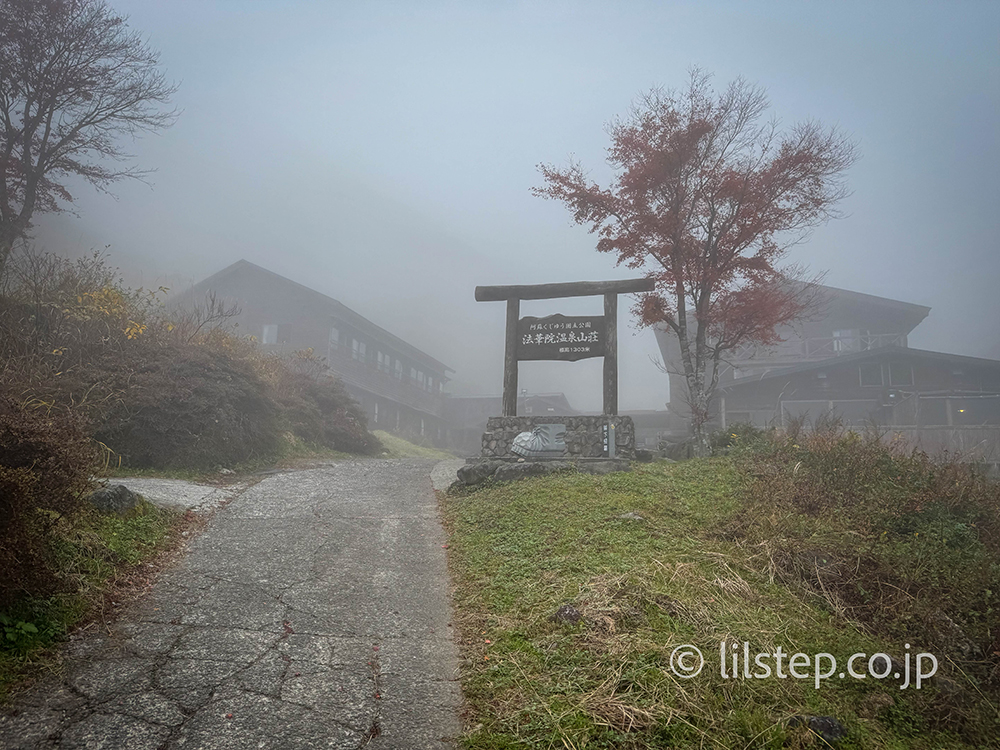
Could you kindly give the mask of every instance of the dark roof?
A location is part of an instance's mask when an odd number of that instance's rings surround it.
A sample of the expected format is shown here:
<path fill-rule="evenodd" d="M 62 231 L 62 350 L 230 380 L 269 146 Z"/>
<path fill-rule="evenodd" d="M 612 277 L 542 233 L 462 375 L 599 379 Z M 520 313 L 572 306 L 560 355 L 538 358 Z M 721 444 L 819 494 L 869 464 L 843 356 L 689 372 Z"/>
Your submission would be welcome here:
<path fill-rule="evenodd" d="M 214 284 L 241 271 L 265 275 L 283 284 L 293 288 L 297 294 L 309 296 L 330 308 L 333 313 L 346 322 L 369 332 L 408 355 L 442 372 L 454 372 L 454 370 L 431 356 L 362 316 L 335 299 L 248 261 L 241 259 L 184 291 L 170 303 L 177 306 L 186 297 L 193 297 L 211 289 Z"/>
<path fill-rule="evenodd" d="M 995 360 L 895 346 L 887 346 L 867 351 L 827 358 L 819 361 L 792 366 L 772 369 L 759 376 L 750 376 L 738 379 L 719 389 L 726 391 L 765 380 L 784 377 L 789 375 L 826 369 L 840 365 L 879 359 L 883 357 L 903 355 L 910 356 L 920 359 L 1000 369 L 1000 360 Z"/>
<path fill-rule="evenodd" d="M 847 300 L 853 300 L 870 304 L 874 304 L 882 307 L 899 311 L 911 315 L 918 316 L 918 321 L 927 316 L 931 309 L 930 307 L 888 298 L 821 284 L 803 284 L 803 282 L 792 282 L 805 286 L 814 286 L 826 291 L 833 292 Z"/>

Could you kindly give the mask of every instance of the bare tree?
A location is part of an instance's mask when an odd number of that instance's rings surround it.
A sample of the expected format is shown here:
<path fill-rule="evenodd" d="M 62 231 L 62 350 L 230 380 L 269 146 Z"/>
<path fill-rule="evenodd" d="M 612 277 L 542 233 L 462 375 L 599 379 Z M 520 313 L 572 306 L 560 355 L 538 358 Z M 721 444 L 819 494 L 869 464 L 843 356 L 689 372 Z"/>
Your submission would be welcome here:
<path fill-rule="evenodd" d="M 14 244 L 27 235 L 35 212 L 61 211 L 73 200 L 65 184 L 70 177 L 81 177 L 100 190 L 123 178 L 142 178 L 148 172 L 123 164 L 131 157 L 123 148 L 123 139 L 170 126 L 178 116 L 176 110 L 165 108 L 176 89 L 159 70 L 159 56 L 126 21 L 101 0 L 0 0 L 0 277 Z"/>

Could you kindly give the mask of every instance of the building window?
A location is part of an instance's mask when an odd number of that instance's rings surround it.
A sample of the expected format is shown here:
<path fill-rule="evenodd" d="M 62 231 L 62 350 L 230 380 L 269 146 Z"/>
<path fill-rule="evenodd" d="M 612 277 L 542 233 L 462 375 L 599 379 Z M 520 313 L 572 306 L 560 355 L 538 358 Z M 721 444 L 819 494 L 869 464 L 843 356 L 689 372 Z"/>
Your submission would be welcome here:
<path fill-rule="evenodd" d="M 377 370 L 389 373 L 391 369 L 390 364 L 391 364 L 391 360 L 390 356 L 380 351 L 377 354 Z"/>
<path fill-rule="evenodd" d="M 339 346 L 339 330 L 335 327 L 331 327 L 329 335 L 329 348 L 331 351 L 336 350 Z"/>
<path fill-rule="evenodd" d="M 397 380 L 402 380 L 403 369 L 401 361 L 397 359 L 395 362 L 395 376 Z M 397 416 L 398 419 L 398 413 Z M 398 423 L 397 426 L 398 429 Z"/>
<path fill-rule="evenodd" d="M 896 363 L 889 363 L 889 384 L 896 387 L 911 386 L 914 384 L 912 367 L 908 364 Z"/>
<path fill-rule="evenodd" d="M 373 421 L 377 424 L 379 420 L 379 406 L 377 400 L 374 404 L 374 416 Z"/>
<path fill-rule="evenodd" d="M 428 375 L 427 382 L 427 389 L 428 391 L 433 392 L 433 378 L 429 376 Z"/>
<path fill-rule="evenodd" d="M 882 367 L 880 363 L 865 363 L 860 366 L 860 385 L 864 387 L 882 387 L 884 384 Z"/>
<path fill-rule="evenodd" d="M 855 329 L 849 330 L 837 330 L 833 331 L 833 348 L 835 352 L 840 353 L 857 351 L 859 342 L 859 331 Z"/>
<path fill-rule="evenodd" d="M 278 325 L 274 324 L 263 324 L 261 343 L 264 344 L 277 344 L 278 334 Z"/>
<path fill-rule="evenodd" d="M 364 342 L 361 342 L 356 339 L 352 339 L 352 358 L 360 362 L 364 362 L 366 358 L 366 346 Z"/>
<path fill-rule="evenodd" d="M 410 370 L 410 380 L 414 382 L 416 382 L 417 378 L 417 372 L 415 368 L 411 367 Z"/>
<path fill-rule="evenodd" d="M 420 421 L 420 434 L 422 437 L 425 433 L 425 422 L 423 418 L 421 418 Z"/>

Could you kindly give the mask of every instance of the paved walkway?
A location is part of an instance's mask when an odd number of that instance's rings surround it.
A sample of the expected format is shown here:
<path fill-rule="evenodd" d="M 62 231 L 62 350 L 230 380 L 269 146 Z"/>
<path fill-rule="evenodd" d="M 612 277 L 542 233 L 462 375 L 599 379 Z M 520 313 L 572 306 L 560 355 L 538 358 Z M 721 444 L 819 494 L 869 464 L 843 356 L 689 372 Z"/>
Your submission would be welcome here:
<path fill-rule="evenodd" d="M 128 607 L 107 635 L 90 636 L 72 644 L 62 680 L 43 682 L 19 699 L 17 709 L 0 716 L 0 748 L 283 748 L 393 749 L 449 748 L 460 731 L 457 651 L 452 640 L 444 541 L 429 477 L 433 460 L 355 460 L 272 476 L 243 492 L 215 515 L 206 531 L 192 542 L 182 562 L 162 575 L 150 595 Z"/>

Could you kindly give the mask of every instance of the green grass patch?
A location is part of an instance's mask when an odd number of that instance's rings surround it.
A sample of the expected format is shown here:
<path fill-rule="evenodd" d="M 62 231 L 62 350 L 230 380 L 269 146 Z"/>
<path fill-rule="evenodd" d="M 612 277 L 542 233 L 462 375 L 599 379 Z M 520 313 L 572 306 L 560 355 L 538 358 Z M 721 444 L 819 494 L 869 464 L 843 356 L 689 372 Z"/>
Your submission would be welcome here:
<path fill-rule="evenodd" d="M 946 663 L 948 683 L 932 680 L 921 690 L 899 690 L 899 682 L 832 678 L 816 690 L 813 679 L 722 678 L 720 645 L 750 643 L 750 652 L 832 653 L 842 668 L 851 654 L 885 652 L 902 661 L 906 651 L 901 637 L 861 622 L 779 567 L 774 537 L 732 533 L 734 528 L 770 529 L 775 508 L 752 494 L 745 465 L 735 455 L 680 463 L 637 466 L 634 471 L 598 477 L 573 473 L 537 478 L 443 496 L 463 660 L 462 684 L 470 711 L 462 747 L 489 750 L 504 748 L 785 748 L 826 746 L 809 728 L 790 726 L 791 716 L 834 716 L 848 729 L 840 748 L 940 748 L 988 746 L 998 734 L 997 714 L 986 707 L 986 682 L 964 678 Z M 671 673 L 671 653 L 684 643 L 697 646 L 706 657 L 704 671 L 685 680 Z M 783 534 L 847 534 L 834 513 L 828 523 L 778 524 Z M 577 622 L 552 619 L 559 608 L 568 603 L 583 617 Z"/>
<path fill-rule="evenodd" d="M 382 443 L 386 456 L 392 458 L 433 458 L 442 460 L 456 458 L 452 454 L 435 448 L 431 446 L 420 445 L 385 431 L 377 430 L 371 433 Z"/>
<path fill-rule="evenodd" d="M 18 684 L 55 663 L 52 648 L 71 630 L 89 617 L 102 604 L 105 594 L 138 565 L 148 560 L 164 548 L 182 519 L 180 515 L 143 502 L 126 514 L 103 514 L 89 507 L 67 516 L 48 519 L 48 538 L 54 568 L 63 584 L 59 593 L 47 598 L 26 598 L 0 613 L 0 701 L 4 701 Z"/>

